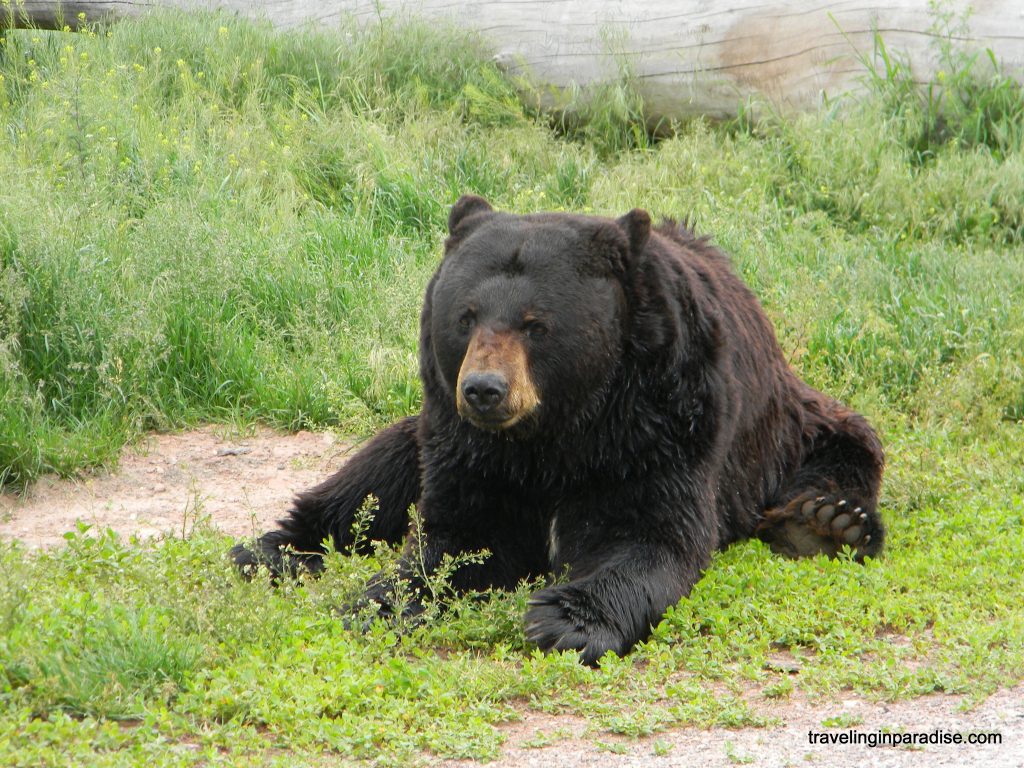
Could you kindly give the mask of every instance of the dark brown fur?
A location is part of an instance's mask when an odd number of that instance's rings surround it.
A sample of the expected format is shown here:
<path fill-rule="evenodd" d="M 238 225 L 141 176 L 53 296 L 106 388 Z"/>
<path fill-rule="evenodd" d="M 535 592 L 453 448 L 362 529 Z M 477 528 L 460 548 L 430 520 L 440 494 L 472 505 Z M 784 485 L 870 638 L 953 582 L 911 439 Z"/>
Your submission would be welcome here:
<path fill-rule="evenodd" d="M 368 492 L 382 501 L 369 536 L 394 542 L 404 536 L 407 506 L 416 502 L 426 536 L 425 568 L 435 569 L 445 555 L 487 549 L 493 554 L 481 565 L 466 566 L 454 575 L 455 589 L 508 588 L 537 574 L 568 571 L 569 581 L 536 592 L 525 618 L 527 637 L 543 649 L 574 649 L 590 664 L 609 650 L 622 654 L 647 635 L 667 607 L 689 593 L 716 548 L 756 535 L 787 556 L 834 555 L 847 545 L 858 559 L 880 552 L 884 532 L 876 507 L 884 462 L 880 442 L 864 418 L 804 383 L 789 369 L 761 307 L 718 249 L 672 221 L 651 230 L 649 215 L 636 209 L 617 220 L 567 214 L 512 215 L 494 212 L 481 198 L 463 197 L 451 211 L 444 260 L 427 289 L 421 321 L 420 370 L 424 388 L 423 411 L 378 435 L 333 477 L 300 497 L 280 528 L 261 537 L 255 551 L 236 546 L 234 557 L 243 569 L 265 562 L 276 574 L 298 566 L 318 568 L 320 541 L 329 535 L 340 548 L 351 542 L 352 515 Z M 366 596 L 388 608 L 389 584 L 375 579 Z M 415 552 L 408 551 L 399 572 L 416 583 Z M 467 394 L 467 369 L 486 387 Z M 515 402 L 512 393 L 530 390 L 529 405 Z M 288 557 L 287 547 L 310 554 Z"/>

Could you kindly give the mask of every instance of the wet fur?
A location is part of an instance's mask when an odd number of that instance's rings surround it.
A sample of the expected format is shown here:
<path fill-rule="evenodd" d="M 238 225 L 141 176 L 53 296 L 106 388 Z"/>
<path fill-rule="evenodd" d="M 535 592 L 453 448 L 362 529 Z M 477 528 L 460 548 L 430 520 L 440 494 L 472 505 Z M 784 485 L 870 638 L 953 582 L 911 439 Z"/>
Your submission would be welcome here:
<path fill-rule="evenodd" d="M 521 580 L 568 569 L 569 581 L 536 592 L 525 618 L 526 637 L 544 649 L 574 649 L 589 664 L 609 650 L 622 654 L 647 636 L 666 608 L 690 592 L 715 550 L 756 535 L 787 556 L 833 555 L 848 543 L 858 558 L 879 553 L 884 531 L 876 508 L 884 459 L 877 435 L 862 417 L 801 381 L 787 365 L 766 315 L 720 251 L 685 227 L 669 220 L 652 230 L 646 213 L 636 210 L 617 220 L 558 213 L 518 217 L 493 212 L 485 201 L 467 196 L 451 212 L 445 261 L 427 289 L 421 320 L 420 369 L 424 390 L 423 411 L 378 434 L 334 476 L 298 497 L 290 514 L 251 548 L 239 544 L 232 553 L 243 569 L 263 562 L 276 573 L 317 566 L 321 539 L 330 537 L 338 548 L 350 544 L 353 515 L 369 492 L 377 496 L 381 507 L 368 536 L 397 543 L 407 531 L 406 510 L 416 502 L 425 527 L 428 569 L 448 553 L 488 549 L 493 553 L 483 564 L 463 567 L 453 578 L 456 589 L 512 588 Z M 530 364 L 543 374 L 538 414 L 505 432 L 481 431 L 459 415 L 443 348 L 433 337 L 439 326 L 432 304 L 438 280 L 455 281 L 463 277 L 458 255 L 469 237 L 492 238 L 496 250 L 523 232 L 547 227 L 568 233 L 578 281 L 567 283 L 565 303 L 581 308 L 605 301 L 602 336 L 587 347 L 590 359 L 580 360 L 571 339 L 555 351 L 564 361 L 566 381 L 553 387 L 557 364 L 535 352 Z M 366 597 L 388 606 L 388 583 L 379 581 L 370 585 Z M 570 259 L 569 251 L 558 251 L 550 259 Z M 406 558 L 403 575 L 416 579 Z M 288 549 L 309 553 L 289 558 Z"/>

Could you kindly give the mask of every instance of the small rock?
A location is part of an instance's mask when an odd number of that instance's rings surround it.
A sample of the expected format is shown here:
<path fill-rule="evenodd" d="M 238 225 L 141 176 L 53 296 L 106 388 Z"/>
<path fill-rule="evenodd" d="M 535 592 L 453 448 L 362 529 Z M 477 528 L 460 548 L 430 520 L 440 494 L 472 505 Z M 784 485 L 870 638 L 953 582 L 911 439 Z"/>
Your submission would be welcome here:
<path fill-rule="evenodd" d="M 764 666 L 765 669 L 790 674 L 799 674 L 802 669 L 802 664 L 800 660 L 786 655 L 774 654 L 767 657 Z"/>
<path fill-rule="evenodd" d="M 240 446 L 239 447 L 221 448 L 216 451 L 216 456 L 236 456 L 250 453 L 252 449 L 250 447 Z"/>

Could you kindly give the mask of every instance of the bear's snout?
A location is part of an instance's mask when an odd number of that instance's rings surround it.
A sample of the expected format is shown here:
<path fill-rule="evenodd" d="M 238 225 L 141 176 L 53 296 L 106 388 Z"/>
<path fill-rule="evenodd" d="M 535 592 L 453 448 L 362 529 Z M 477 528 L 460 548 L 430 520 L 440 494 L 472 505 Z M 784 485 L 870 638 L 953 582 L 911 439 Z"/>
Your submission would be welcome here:
<path fill-rule="evenodd" d="M 505 430 L 532 415 L 541 402 L 530 374 L 526 350 L 518 334 L 481 327 L 475 331 L 471 338 L 460 369 L 456 391 L 457 409 L 461 416 L 480 428 L 490 430 Z"/>
<path fill-rule="evenodd" d="M 509 389 L 508 381 L 501 373 L 493 371 L 484 371 L 466 376 L 462 382 L 462 394 L 464 399 L 474 410 L 483 415 L 487 414 L 502 404 L 508 395 Z"/>

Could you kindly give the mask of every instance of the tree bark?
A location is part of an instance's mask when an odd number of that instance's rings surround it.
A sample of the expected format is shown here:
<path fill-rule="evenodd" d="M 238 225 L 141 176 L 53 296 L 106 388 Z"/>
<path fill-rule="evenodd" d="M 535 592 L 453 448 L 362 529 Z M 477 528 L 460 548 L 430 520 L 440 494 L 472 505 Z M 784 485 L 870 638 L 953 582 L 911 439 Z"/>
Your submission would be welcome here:
<path fill-rule="evenodd" d="M 651 118 L 730 117 L 748 100 L 761 100 L 782 111 L 813 109 L 828 97 L 857 89 L 865 73 L 863 61 L 873 59 L 876 32 L 889 50 L 906 56 L 916 80 L 934 81 L 938 69 L 937 44 L 944 37 L 926 0 L 894 0 L 876 8 L 850 0 L 822 0 L 813 4 L 791 0 L 732 0 L 729 4 L 707 0 L 301 0 L 135 0 L 60 3 L 47 0 L 15 0 L 14 25 L 58 29 L 65 24 L 75 26 L 81 11 L 89 22 L 137 16 L 153 8 L 222 9 L 247 17 L 266 19 L 284 29 L 308 23 L 327 28 L 350 16 L 361 23 L 374 23 L 381 14 L 417 17 L 476 30 L 495 53 L 496 62 L 511 73 L 524 76 L 543 97 L 545 107 L 559 107 L 572 87 L 628 80 L 643 98 L 646 112 Z M 1020 0 L 975 0 L 965 28 L 951 37 L 965 51 L 991 50 L 1009 75 L 1024 80 L 1024 6 Z M 973 3 L 954 0 L 941 7 L 960 17 Z M 11 16 L 0 9 L 0 27 L 11 24 Z"/>

